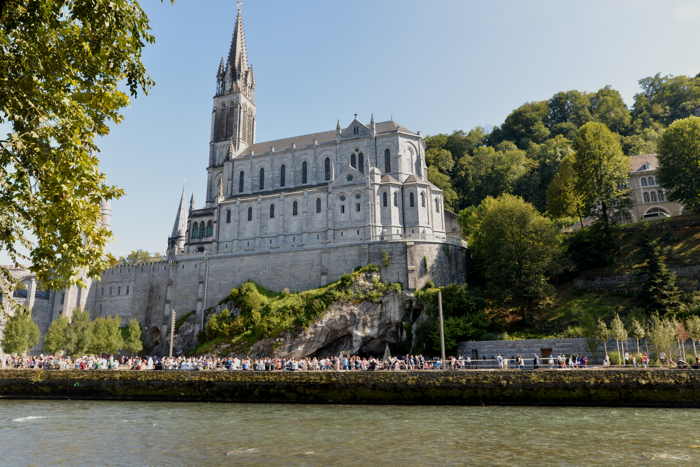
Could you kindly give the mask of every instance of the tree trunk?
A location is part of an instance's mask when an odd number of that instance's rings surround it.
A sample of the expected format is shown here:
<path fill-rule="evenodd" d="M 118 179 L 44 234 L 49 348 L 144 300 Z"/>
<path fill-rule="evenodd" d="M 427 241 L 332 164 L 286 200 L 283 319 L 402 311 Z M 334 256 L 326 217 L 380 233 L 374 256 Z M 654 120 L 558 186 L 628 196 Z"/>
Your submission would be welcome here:
<path fill-rule="evenodd" d="M 622 355 L 620 351 L 620 341 L 616 339 L 616 346 L 618 354 L 619 360 L 619 365 L 622 361 Z"/>
<path fill-rule="evenodd" d="M 696 346 L 696 342 L 694 338 L 692 339 L 691 340 L 693 348 L 694 356 L 697 364 L 698 356 Z"/>
<path fill-rule="evenodd" d="M 577 213 L 578 215 L 581 228 L 583 229 L 584 226 L 583 219 L 580 206 L 577 206 Z"/>
<path fill-rule="evenodd" d="M 626 360 L 624 359 L 625 347 L 625 343 L 623 340 L 621 343 L 621 360 L 623 368 L 625 365 L 626 367 Z"/>

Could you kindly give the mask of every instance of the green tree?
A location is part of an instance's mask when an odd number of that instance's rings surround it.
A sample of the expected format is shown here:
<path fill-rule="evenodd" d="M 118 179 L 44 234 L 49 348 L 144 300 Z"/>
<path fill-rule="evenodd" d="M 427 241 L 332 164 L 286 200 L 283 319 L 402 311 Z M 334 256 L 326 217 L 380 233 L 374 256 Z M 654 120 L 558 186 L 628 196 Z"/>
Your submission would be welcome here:
<path fill-rule="evenodd" d="M 574 149 L 576 153 L 574 167 L 577 176 L 576 189 L 583 200 L 587 213 L 597 215 L 607 227 L 610 223 L 610 209 L 617 203 L 624 193 L 623 186 L 627 179 L 629 171 L 627 159 L 622 152 L 618 137 L 609 130 L 604 124 L 596 122 L 589 122 L 580 128 L 574 141 Z"/>
<path fill-rule="evenodd" d="M 51 322 L 45 337 L 44 346 L 44 351 L 50 354 L 55 354 L 61 351 L 66 351 L 70 348 L 72 337 L 71 339 L 70 321 L 64 316 L 62 315 Z"/>
<path fill-rule="evenodd" d="M 594 333 L 595 338 L 599 340 L 603 344 L 604 350 L 606 357 L 608 354 L 607 343 L 610 338 L 611 332 L 604 320 L 600 319 L 597 322 L 596 327 Z"/>
<path fill-rule="evenodd" d="M 91 345 L 89 352 L 93 354 L 114 354 L 123 348 L 124 344 L 120 328 L 121 322 L 120 317 L 97 317 L 92 324 L 92 336 Z"/>
<path fill-rule="evenodd" d="M 667 266 L 661 246 L 656 241 L 646 241 L 643 247 L 644 262 L 639 270 L 639 274 L 643 281 L 638 298 L 640 305 L 650 313 L 657 313 L 661 316 L 680 313 L 686 309 L 681 298 L 681 292 L 676 283 L 676 276 Z"/>
<path fill-rule="evenodd" d="M 119 258 L 119 262 L 125 263 L 130 265 L 134 265 L 151 262 L 158 261 L 163 257 L 158 253 L 151 253 L 144 250 L 139 249 L 135 250 L 132 250 L 127 256 Z"/>
<path fill-rule="evenodd" d="M 33 272 L 54 289 L 76 280 L 84 270 L 94 278 L 110 264 L 104 248 L 111 233 L 101 224 L 100 203 L 122 196 L 122 190 L 107 184 L 99 167 L 97 139 L 108 134 L 110 125 L 122 121 L 121 111 L 129 102 L 129 97 L 121 89 L 122 82 L 132 96 L 148 90 L 153 84 L 140 60 L 144 46 L 154 41 L 146 15 L 136 0 L 5 0 L 0 4 L 0 124 L 9 129 L 0 141 L 0 249 L 6 251 L 14 265 L 29 261 Z"/>
<path fill-rule="evenodd" d="M 558 92 L 548 101 L 548 113 L 545 122 L 548 128 L 555 134 L 562 134 L 567 135 L 569 128 L 577 128 L 593 119 L 590 109 L 590 99 L 588 94 L 574 90 L 569 91 Z"/>
<path fill-rule="evenodd" d="M 11 354 L 23 354 L 38 343 L 40 331 L 38 327 L 32 318 L 30 313 L 24 309 L 18 308 L 7 320 L 5 324 L 2 346 L 4 352 Z"/>
<path fill-rule="evenodd" d="M 454 209 L 457 205 L 459 197 L 453 186 L 449 175 L 443 173 L 435 167 L 429 165 L 428 170 L 428 180 L 443 191 L 443 197 L 445 205 L 448 209 Z"/>
<path fill-rule="evenodd" d="M 551 215 L 558 218 L 567 218 L 578 217 L 581 227 L 583 227 L 583 218 L 582 211 L 584 206 L 582 197 L 576 189 L 577 183 L 577 178 L 575 168 L 575 159 L 573 154 L 564 159 L 560 165 L 558 171 L 552 180 L 547 190 L 547 212 Z"/>
<path fill-rule="evenodd" d="M 659 181 L 668 191 L 668 198 L 683 204 L 689 209 L 700 212 L 700 117 L 689 117 L 675 122 L 663 133 L 658 148 L 659 156 Z"/>
<path fill-rule="evenodd" d="M 651 319 L 648 334 L 649 340 L 655 349 L 659 358 L 661 353 L 665 353 L 669 362 L 673 359 L 673 346 L 676 339 L 676 328 L 674 322 L 669 319 L 662 319 L 657 315 L 653 315 Z"/>
<path fill-rule="evenodd" d="M 138 321 L 134 319 L 129 321 L 124 337 L 123 342 L 123 350 L 131 354 L 138 354 L 143 348 L 141 333 L 141 329 L 140 325 Z"/>
<path fill-rule="evenodd" d="M 69 333 L 70 338 L 67 353 L 73 356 L 78 356 L 86 354 L 92 346 L 93 337 L 92 328 L 93 323 L 91 322 L 87 312 L 75 309 L 72 315 Z"/>
<path fill-rule="evenodd" d="M 686 328 L 688 332 L 689 337 L 692 343 L 694 355 L 697 363 L 698 361 L 698 356 L 696 344 L 697 341 L 700 341 L 700 316 L 692 316 L 686 320 Z"/>
<path fill-rule="evenodd" d="M 538 210 L 542 212 L 546 210 L 547 202 L 547 190 L 553 179 L 558 171 L 563 160 L 567 157 L 573 154 L 571 141 L 561 135 L 557 135 L 541 144 L 531 144 L 527 151 L 527 157 L 534 161 L 536 166 L 519 180 L 514 193 L 522 197 L 527 201 L 533 204 Z"/>
<path fill-rule="evenodd" d="M 606 125 L 610 130 L 619 134 L 625 134 L 629 131 L 631 123 L 631 114 L 628 108 L 624 102 L 620 93 L 609 86 L 606 86 L 590 96 L 590 106 L 593 119 Z"/>
<path fill-rule="evenodd" d="M 643 325 L 636 319 L 632 319 L 629 326 L 630 330 L 630 334 L 635 338 L 636 342 L 637 353 L 640 353 L 640 339 L 644 338 L 646 334 L 646 331 Z"/>
<path fill-rule="evenodd" d="M 503 141 L 512 141 L 521 149 L 525 150 L 532 143 L 541 143 L 548 139 L 551 133 L 545 122 L 549 112 L 548 101 L 540 101 L 527 103 L 522 105 L 509 114 L 502 126 L 494 130 L 489 137 L 489 143 L 494 146 Z"/>
<path fill-rule="evenodd" d="M 460 221 L 464 232 L 470 241 L 473 255 L 480 268 L 489 287 L 495 295 L 507 301 L 511 300 L 531 302 L 544 298 L 550 291 L 548 278 L 555 266 L 555 259 L 560 255 L 560 239 L 556 228 L 551 221 L 540 214 L 532 205 L 513 195 L 504 194 L 497 198 L 488 197 L 475 209 L 465 210 L 460 213 Z"/>
<path fill-rule="evenodd" d="M 623 323 L 618 314 L 616 314 L 613 319 L 610 326 L 611 336 L 616 340 L 617 350 L 620 356 L 621 362 L 626 363 L 623 356 L 624 350 L 624 342 L 628 339 L 628 334 L 625 328 Z"/>
<path fill-rule="evenodd" d="M 642 88 L 642 92 L 636 95 L 634 99 L 633 116 L 644 127 L 650 127 L 655 121 L 667 126 L 676 120 L 695 115 L 700 107 L 700 78 L 681 75 L 675 77 L 670 75 L 664 76 L 657 74 L 655 76 L 644 78 L 638 82 Z"/>

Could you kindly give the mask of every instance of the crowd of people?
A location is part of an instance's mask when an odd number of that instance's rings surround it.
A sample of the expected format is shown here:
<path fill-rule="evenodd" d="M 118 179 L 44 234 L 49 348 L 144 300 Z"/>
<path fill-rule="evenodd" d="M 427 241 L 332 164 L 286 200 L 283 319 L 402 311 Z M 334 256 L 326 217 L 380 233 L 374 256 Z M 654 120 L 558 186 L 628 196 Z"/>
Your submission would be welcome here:
<path fill-rule="evenodd" d="M 345 355 L 318 358 L 314 357 L 293 359 L 289 358 L 254 358 L 243 356 L 217 357 L 213 356 L 143 357 L 131 357 L 99 356 L 89 355 L 78 357 L 43 355 L 35 356 L 6 356 L 0 359 L 0 369 L 95 370 L 190 370 L 205 371 L 209 370 L 230 371 L 374 371 L 378 370 L 391 371 L 486 369 L 492 368 L 509 369 L 566 368 L 588 368 L 590 363 L 588 357 L 580 355 L 564 355 L 545 357 L 534 355 L 530 358 L 525 358 L 519 355 L 508 357 L 498 355 L 482 359 L 473 359 L 469 356 L 461 357 L 448 357 L 444 362 L 439 358 L 427 358 L 421 355 L 409 355 L 397 357 L 376 358 Z M 634 360 L 634 366 L 648 366 L 648 356 L 638 362 Z M 610 361 L 606 359 L 602 366 L 610 365 Z"/>

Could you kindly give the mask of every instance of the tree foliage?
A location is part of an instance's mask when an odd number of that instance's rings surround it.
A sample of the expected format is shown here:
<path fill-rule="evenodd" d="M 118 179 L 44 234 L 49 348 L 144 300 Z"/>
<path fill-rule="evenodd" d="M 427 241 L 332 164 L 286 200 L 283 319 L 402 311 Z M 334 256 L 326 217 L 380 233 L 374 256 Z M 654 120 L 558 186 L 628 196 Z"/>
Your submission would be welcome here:
<path fill-rule="evenodd" d="M 647 242 L 643 245 L 644 262 L 639 272 L 643 278 L 641 289 L 638 299 L 641 306 L 645 308 L 650 314 L 655 313 L 661 316 L 680 313 L 684 310 L 685 306 L 681 298 L 681 293 L 676 284 L 676 275 L 666 266 L 665 256 L 659 244 L 655 242 Z"/>
<path fill-rule="evenodd" d="M 96 277 L 110 262 L 104 250 L 110 233 L 101 223 L 100 203 L 122 196 L 122 190 L 108 184 L 99 167 L 97 139 L 109 133 L 109 126 L 121 122 L 120 110 L 129 103 L 129 96 L 119 89 L 122 82 L 133 97 L 153 86 L 140 59 L 145 45 L 154 41 L 146 15 L 136 0 L 6 0 L 0 4 L 0 123 L 9 126 L 9 132 L 0 142 L 0 249 L 6 250 L 15 266 L 27 260 L 40 279 L 55 289 L 76 281 L 82 271 Z"/>
<path fill-rule="evenodd" d="M 124 344 L 120 327 L 122 322 L 119 317 L 98 317 L 92 323 L 91 331 L 92 335 L 91 344 L 88 351 L 93 354 L 115 354 L 123 348 Z"/>
<path fill-rule="evenodd" d="M 659 146 L 659 181 L 667 190 L 669 199 L 677 201 L 685 205 L 689 209 L 700 212 L 700 117 L 689 117 L 675 122 L 666 130 L 661 138 Z"/>
<path fill-rule="evenodd" d="M 68 354 L 75 356 L 83 355 L 88 353 L 92 346 L 93 338 L 92 326 L 93 324 L 86 311 L 75 310 L 72 315 L 71 323 L 69 331 L 69 348 L 66 349 Z"/>
<path fill-rule="evenodd" d="M 156 252 L 155 253 L 151 253 L 145 250 L 137 249 L 138 250 L 133 250 L 126 256 L 120 257 L 118 261 L 130 265 L 136 265 L 151 262 L 158 261 L 162 259 L 162 255 Z"/>
<path fill-rule="evenodd" d="M 11 354 L 23 354 L 38 343 L 40 332 L 38 327 L 31 317 L 31 313 L 23 309 L 18 309 L 6 320 L 2 342 L 2 347 L 5 352 Z"/>
<path fill-rule="evenodd" d="M 43 350 L 50 354 L 55 354 L 61 352 L 68 352 L 72 346 L 72 339 L 70 325 L 70 321 L 64 316 L 62 315 L 51 322 L 45 337 Z"/>
<path fill-rule="evenodd" d="M 123 344 L 122 349 L 128 353 L 133 354 L 137 354 L 143 350 L 142 333 L 140 324 L 137 320 L 133 319 L 129 321 L 127 328 L 122 328 L 126 331 L 123 334 Z"/>

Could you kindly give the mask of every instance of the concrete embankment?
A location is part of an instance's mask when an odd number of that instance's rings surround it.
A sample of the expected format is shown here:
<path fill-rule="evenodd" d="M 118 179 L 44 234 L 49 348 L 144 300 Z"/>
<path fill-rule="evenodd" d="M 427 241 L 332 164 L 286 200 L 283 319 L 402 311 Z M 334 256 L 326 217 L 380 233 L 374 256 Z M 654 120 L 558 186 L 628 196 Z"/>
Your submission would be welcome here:
<path fill-rule="evenodd" d="M 0 398 L 26 398 L 71 399 L 242 402 L 377 404 L 538 405 L 700 407 L 700 370 L 579 370 L 416 372 L 215 372 L 153 371 L 143 372 L 121 371 L 61 371 L 1 370 L 0 375 Z"/>

